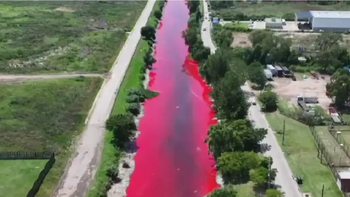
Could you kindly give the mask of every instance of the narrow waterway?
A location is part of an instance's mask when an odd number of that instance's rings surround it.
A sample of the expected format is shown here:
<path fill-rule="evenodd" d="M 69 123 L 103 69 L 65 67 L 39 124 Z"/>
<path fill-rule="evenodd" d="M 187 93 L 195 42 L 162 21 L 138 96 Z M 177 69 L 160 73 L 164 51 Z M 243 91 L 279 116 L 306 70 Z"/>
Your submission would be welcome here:
<path fill-rule="evenodd" d="M 204 141 L 207 136 L 207 131 L 210 125 L 216 123 L 214 119 L 215 113 L 210 109 L 211 104 L 209 96 L 210 88 L 199 75 L 198 66 L 195 62 L 187 58 L 188 50 L 181 35 L 183 30 L 187 29 L 187 22 L 189 18 L 188 9 L 184 1 L 170 1 L 165 6 L 161 25 L 157 32 L 157 42 L 155 58 L 157 59 L 150 74 L 150 79 L 149 89 L 161 92 L 158 97 L 145 101 L 145 115 L 142 119 L 139 126 L 141 133 L 137 140 L 138 151 L 135 157 L 136 167 L 127 190 L 127 197 L 202 197 L 218 187 L 216 180 L 215 160 L 208 154 L 208 146 Z"/>

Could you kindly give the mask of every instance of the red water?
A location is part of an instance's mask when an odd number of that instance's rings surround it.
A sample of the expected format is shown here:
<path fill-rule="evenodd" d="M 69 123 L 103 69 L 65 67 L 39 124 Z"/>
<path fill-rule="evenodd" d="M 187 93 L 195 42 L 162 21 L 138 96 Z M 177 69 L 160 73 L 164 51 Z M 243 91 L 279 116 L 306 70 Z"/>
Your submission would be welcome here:
<path fill-rule="evenodd" d="M 141 119 L 140 126 L 141 133 L 137 140 L 138 151 L 135 157 L 136 167 L 127 190 L 127 197 L 202 197 L 220 186 L 215 181 L 216 174 L 215 165 L 212 155 L 208 155 L 208 147 L 204 141 L 207 136 L 207 131 L 210 125 L 216 123 L 214 119 L 215 113 L 209 108 L 212 104 L 209 97 L 210 88 L 204 81 L 199 74 L 198 66 L 196 62 L 187 58 L 188 50 L 181 35 L 183 30 L 187 29 L 187 22 L 189 18 L 188 9 L 184 1 L 169 1 L 164 9 L 162 23 L 157 32 L 157 42 L 155 58 L 157 59 L 150 74 L 151 78 L 149 89 L 161 92 L 158 97 L 145 101 L 145 116 Z"/>

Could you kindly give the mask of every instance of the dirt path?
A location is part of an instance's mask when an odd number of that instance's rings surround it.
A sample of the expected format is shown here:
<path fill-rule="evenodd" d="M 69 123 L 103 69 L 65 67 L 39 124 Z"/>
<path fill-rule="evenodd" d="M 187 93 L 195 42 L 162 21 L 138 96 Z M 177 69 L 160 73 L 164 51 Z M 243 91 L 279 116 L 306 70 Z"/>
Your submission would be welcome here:
<path fill-rule="evenodd" d="M 72 73 L 69 73 L 65 74 L 50 74 L 32 75 L 14 75 L 4 74 L 0 74 L 0 82 L 14 82 L 27 81 L 34 80 L 51 79 L 68 78 L 72 78 L 81 76 L 88 77 L 105 77 L 109 75 L 107 74 L 84 74 Z"/>

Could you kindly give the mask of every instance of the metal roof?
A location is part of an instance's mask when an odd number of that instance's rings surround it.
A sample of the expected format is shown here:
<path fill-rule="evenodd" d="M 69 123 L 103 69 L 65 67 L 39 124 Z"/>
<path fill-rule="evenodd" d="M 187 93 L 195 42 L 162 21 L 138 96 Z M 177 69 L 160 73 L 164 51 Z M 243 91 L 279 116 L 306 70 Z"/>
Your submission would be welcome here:
<path fill-rule="evenodd" d="M 308 12 L 303 12 L 295 13 L 295 14 L 299 19 L 316 18 L 350 18 L 350 11 L 306 11 Z"/>
<path fill-rule="evenodd" d="M 306 11 L 308 12 L 303 12 L 295 13 L 296 17 L 299 19 L 305 19 L 312 18 L 313 17 L 311 13 L 309 12 L 311 11 Z"/>
<path fill-rule="evenodd" d="M 315 18 L 350 18 L 350 11 L 310 11 L 310 14 Z"/>

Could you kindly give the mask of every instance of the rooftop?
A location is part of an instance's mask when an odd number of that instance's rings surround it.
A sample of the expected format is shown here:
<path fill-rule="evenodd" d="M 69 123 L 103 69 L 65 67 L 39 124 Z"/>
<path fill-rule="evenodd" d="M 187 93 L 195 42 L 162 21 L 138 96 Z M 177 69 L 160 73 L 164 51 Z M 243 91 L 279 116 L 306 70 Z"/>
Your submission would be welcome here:
<path fill-rule="evenodd" d="M 350 11 L 306 11 L 308 12 L 304 12 L 296 13 L 296 15 L 299 19 L 310 18 L 314 17 L 317 18 L 350 18 Z"/>
<path fill-rule="evenodd" d="M 350 179 L 350 171 L 338 171 L 338 173 L 341 179 Z"/>
<path fill-rule="evenodd" d="M 280 18 L 265 18 L 265 22 L 272 23 L 282 23 L 282 19 Z"/>

